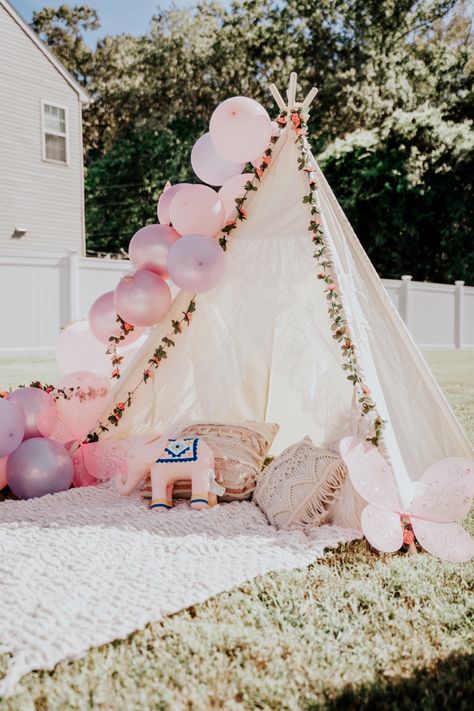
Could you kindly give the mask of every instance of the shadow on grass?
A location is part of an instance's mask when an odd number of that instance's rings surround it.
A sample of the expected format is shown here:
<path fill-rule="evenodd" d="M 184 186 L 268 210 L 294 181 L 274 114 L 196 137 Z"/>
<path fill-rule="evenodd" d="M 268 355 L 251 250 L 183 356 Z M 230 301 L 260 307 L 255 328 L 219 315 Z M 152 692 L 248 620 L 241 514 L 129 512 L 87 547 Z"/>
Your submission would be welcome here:
<path fill-rule="evenodd" d="M 474 706 L 474 654 L 453 654 L 427 667 L 415 670 L 409 678 L 392 678 L 380 677 L 375 683 L 358 686 L 347 685 L 336 698 L 327 701 L 323 704 L 310 703 L 302 707 L 307 711 L 316 711 L 320 709 L 326 711 L 360 711 L 364 709 L 375 711 L 438 711 L 453 710 L 458 711 L 471 710 Z"/>

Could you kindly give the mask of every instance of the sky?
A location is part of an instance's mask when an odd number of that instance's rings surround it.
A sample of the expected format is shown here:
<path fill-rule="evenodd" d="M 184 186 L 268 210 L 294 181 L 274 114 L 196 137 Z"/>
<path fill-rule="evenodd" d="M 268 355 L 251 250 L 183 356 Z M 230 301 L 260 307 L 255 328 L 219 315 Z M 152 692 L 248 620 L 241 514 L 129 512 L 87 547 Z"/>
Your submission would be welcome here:
<path fill-rule="evenodd" d="M 140 35 L 148 29 L 150 20 L 158 6 L 165 8 L 172 4 L 172 0 L 87 0 L 86 4 L 98 11 L 101 22 L 101 28 L 98 33 L 87 33 L 87 39 L 98 38 L 106 34 L 114 35 L 124 32 Z M 81 4 L 78 0 L 10 0 L 10 2 L 21 15 L 30 23 L 33 11 L 38 10 L 45 6 L 58 6 L 65 2 L 70 5 Z M 186 7 L 193 5 L 193 0 L 175 0 L 175 5 Z"/>

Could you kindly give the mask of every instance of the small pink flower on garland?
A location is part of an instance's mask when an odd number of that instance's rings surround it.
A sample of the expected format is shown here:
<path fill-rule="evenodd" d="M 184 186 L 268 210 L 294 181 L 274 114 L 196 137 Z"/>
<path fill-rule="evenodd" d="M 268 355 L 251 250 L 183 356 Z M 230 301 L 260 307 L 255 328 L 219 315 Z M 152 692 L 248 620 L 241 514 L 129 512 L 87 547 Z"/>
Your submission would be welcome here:
<path fill-rule="evenodd" d="M 120 367 L 124 357 L 118 354 L 118 347 L 121 342 L 125 340 L 126 336 L 130 333 L 134 331 L 134 326 L 126 322 L 117 314 L 116 321 L 120 327 L 120 332 L 118 336 L 113 336 L 109 337 L 109 341 L 111 344 L 107 350 L 106 353 L 111 356 L 112 370 L 111 377 L 118 380 L 121 376 Z"/>
<path fill-rule="evenodd" d="M 309 187 L 309 193 L 303 197 L 303 203 L 310 205 L 311 218 L 308 229 L 312 234 L 312 239 L 315 249 L 313 256 L 317 261 L 320 270 L 317 277 L 326 283 L 325 293 L 327 301 L 328 313 L 331 323 L 332 337 L 339 343 L 344 361 L 342 367 L 347 373 L 347 379 L 351 382 L 358 392 L 358 402 L 363 416 L 375 413 L 376 407 L 368 387 L 363 383 L 358 366 L 354 346 L 348 334 L 347 322 L 341 297 L 335 280 L 333 264 L 330 257 L 321 222 L 321 217 L 317 197 L 317 186 L 314 174 L 315 169 L 305 136 L 307 132 L 306 116 L 302 116 L 300 108 L 291 111 L 291 119 L 297 134 L 296 142 L 300 149 L 300 155 L 298 159 L 298 168 L 307 174 Z M 383 420 L 376 414 L 373 425 L 374 429 L 374 436 L 368 439 L 374 444 L 378 445 L 383 429 Z"/>

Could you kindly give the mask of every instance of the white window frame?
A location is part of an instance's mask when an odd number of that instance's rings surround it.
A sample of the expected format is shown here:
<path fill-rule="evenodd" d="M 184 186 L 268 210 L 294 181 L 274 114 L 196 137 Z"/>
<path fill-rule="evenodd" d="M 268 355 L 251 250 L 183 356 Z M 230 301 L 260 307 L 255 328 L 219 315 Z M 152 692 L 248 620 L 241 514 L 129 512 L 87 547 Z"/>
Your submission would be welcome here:
<path fill-rule="evenodd" d="M 70 163 L 69 123 L 69 114 L 68 107 L 57 102 L 43 99 L 41 101 L 41 121 L 42 143 L 42 160 L 48 162 L 69 167 Z M 65 120 L 65 134 L 49 130 L 46 130 L 45 123 L 45 105 L 64 110 Z M 58 136 L 65 138 L 66 158 L 65 162 L 46 157 L 46 133 Z"/>

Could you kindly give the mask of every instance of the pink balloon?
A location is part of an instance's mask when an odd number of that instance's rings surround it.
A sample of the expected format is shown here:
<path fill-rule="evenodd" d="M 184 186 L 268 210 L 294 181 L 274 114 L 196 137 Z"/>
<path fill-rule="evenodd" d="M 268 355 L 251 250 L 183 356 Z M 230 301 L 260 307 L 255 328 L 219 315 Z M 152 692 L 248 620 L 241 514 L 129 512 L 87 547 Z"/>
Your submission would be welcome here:
<path fill-rule="evenodd" d="M 163 278 L 152 272 L 145 270 L 140 270 L 132 275 L 123 276 L 115 290 L 115 303 L 117 310 L 126 321 L 134 325 L 143 326 L 151 326 L 161 321 L 167 314 L 171 305 L 171 293 L 169 287 Z"/>
<path fill-rule="evenodd" d="M 194 171 L 199 179 L 208 184 L 217 186 L 222 185 L 231 178 L 241 173 L 246 164 L 241 162 L 237 163 L 227 160 L 218 153 L 212 143 L 209 133 L 206 133 L 197 140 L 193 147 L 191 154 L 191 163 Z"/>
<path fill-rule="evenodd" d="M 217 242 L 200 235 L 187 235 L 180 240 L 171 248 L 168 260 L 168 270 L 173 281 L 181 288 L 191 293 L 200 293 L 208 291 L 216 287 L 224 277 L 225 269 L 225 259 L 223 251 Z"/>
<path fill-rule="evenodd" d="M 6 468 L 8 457 L 2 457 L 4 458 L 0 458 L 0 490 L 1 490 L 7 486 L 6 469 Z"/>
<path fill-rule="evenodd" d="M 158 201 L 157 208 L 157 215 L 159 222 L 163 225 L 171 225 L 171 220 L 169 210 L 171 202 L 174 197 L 179 191 L 183 187 L 190 185 L 189 183 L 178 183 L 180 184 L 170 185 L 164 189 Z"/>
<path fill-rule="evenodd" d="M 56 360 L 63 373 L 69 373 L 83 369 L 103 375 L 110 375 L 112 369 L 110 357 L 105 353 L 106 347 L 94 337 L 91 331 L 87 319 L 68 325 L 61 333 L 56 344 Z"/>
<path fill-rule="evenodd" d="M 92 333 L 95 338 L 102 343 L 109 346 L 110 342 L 109 338 L 112 336 L 118 337 L 120 334 L 120 328 L 116 320 L 117 314 L 115 306 L 114 291 L 103 293 L 92 305 L 88 315 L 89 326 Z M 144 329 L 136 326 L 133 331 L 129 332 L 121 344 L 127 345 L 131 344 L 140 338 Z"/>
<path fill-rule="evenodd" d="M 153 272 L 166 279 L 168 276 L 166 269 L 167 259 L 169 250 L 174 243 L 180 238 L 180 234 L 170 226 L 158 224 L 154 224 L 143 227 L 133 236 L 129 246 L 129 257 L 136 270 L 144 269 Z"/>
<path fill-rule="evenodd" d="M 22 441 L 25 433 L 25 418 L 19 406 L 4 398 L 0 398 L 0 457 L 4 457 L 9 455 L 16 450 Z"/>
<path fill-rule="evenodd" d="M 60 379 L 57 385 L 57 389 L 64 389 L 68 395 L 68 400 L 61 396 L 56 400 L 58 414 L 61 420 L 71 433 L 74 439 L 82 440 L 95 426 L 108 411 L 112 404 L 112 396 L 110 387 L 106 379 L 94 373 L 83 371 L 78 371 L 67 375 Z"/>
<path fill-rule="evenodd" d="M 55 401 L 51 395 L 40 388 L 32 387 L 25 387 L 15 390 L 9 397 L 9 402 L 16 404 L 23 413 L 25 420 L 25 430 L 24 439 L 28 439 L 32 437 L 40 437 L 43 433 L 38 429 L 37 419 L 41 411 L 49 409 Z"/>
<path fill-rule="evenodd" d="M 225 158 L 230 161 L 238 162 L 254 160 L 264 153 L 269 144 L 272 130 L 270 117 L 264 108 L 256 100 L 239 96 L 230 98 L 221 103 L 213 112 L 210 122 L 210 134 L 212 142 L 217 151 Z"/>
<path fill-rule="evenodd" d="M 235 199 L 243 196 L 245 192 L 244 185 L 252 179 L 252 175 L 247 173 L 236 176 L 227 181 L 221 188 L 218 193 L 220 199 L 224 208 L 226 221 L 231 219 L 235 219 L 237 214 Z"/>
<path fill-rule="evenodd" d="M 170 213 L 172 224 L 181 235 L 200 234 L 210 237 L 214 236 L 225 224 L 225 212 L 217 193 L 208 186 L 200 185 L 190 185 L 181 189 L 173 199 L 170 206 Z"/>

